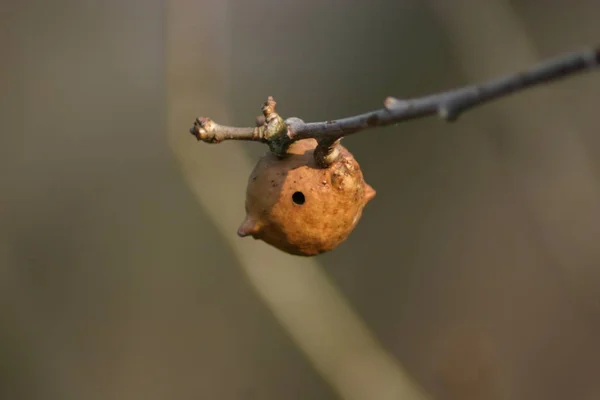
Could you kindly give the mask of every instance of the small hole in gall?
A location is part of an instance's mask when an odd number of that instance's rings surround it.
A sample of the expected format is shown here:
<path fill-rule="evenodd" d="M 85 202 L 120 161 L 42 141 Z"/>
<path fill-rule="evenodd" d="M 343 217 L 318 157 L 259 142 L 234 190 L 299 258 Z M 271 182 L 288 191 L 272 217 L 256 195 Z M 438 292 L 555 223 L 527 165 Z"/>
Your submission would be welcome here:
<path fill-rule="evenodd" d="M 295 204 L 301 205 L 305 203 L 305 197 L 303 193 L 299 191 L 298 191 L 294 193 L 293 192 L 292 199 Z"/>

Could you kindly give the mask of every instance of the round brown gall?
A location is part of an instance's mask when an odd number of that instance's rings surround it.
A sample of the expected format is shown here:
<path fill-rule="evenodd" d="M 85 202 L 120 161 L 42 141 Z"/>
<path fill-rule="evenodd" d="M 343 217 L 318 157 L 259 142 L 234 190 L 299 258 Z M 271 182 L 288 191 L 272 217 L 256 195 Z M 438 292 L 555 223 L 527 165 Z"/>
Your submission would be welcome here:
<path fill-rule="evenodd" d="M 317 142 L 313 139 L 305 139 L 294 142 L 289 148 L 286 156 L 281 158 L 269 152 L 259 160 L 248 180 L 246 195 L 246 217 L 237 231 L 240 237 L 251 236 L 290 254 L 302 256 L 313 256 L 332 250 L 347 239 L 356 226 L 366 205 L 375 195 L 375 190 L 365 182 L 360 166 L 348 150 L 338 143 L 339 155 L 335 161 L 325 168 L 317 166 L 313 155 Z"/>

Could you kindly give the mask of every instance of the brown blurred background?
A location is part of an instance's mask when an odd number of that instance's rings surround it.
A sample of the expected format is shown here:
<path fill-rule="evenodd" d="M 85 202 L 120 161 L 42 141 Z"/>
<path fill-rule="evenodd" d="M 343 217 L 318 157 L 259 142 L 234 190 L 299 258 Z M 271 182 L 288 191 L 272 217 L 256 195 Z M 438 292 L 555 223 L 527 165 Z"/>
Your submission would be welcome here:
<path fill-rule="evenodd" d="M 243 176 L 266 148 L 258 144 L 199 145 L 187 132 L 195 117 L 206 114 L 225 124 L 251 125 L 267 95 L 275 95 L 281 114 L 316 121 L 346 116 L 380 107 L 385 96 L 412 97 L 520 70 L 542 59 L 599 42 L 598 1 L 470 0 L 279 1 L 103 0 L 6 2 L 0 12 L 0 124 L 0 399 L 328 399 L 337 397 L 329 382 L 310 362 L 244 273 L 245 253 L 231 250 L 243 239 L 248 250 L 267 246 L 219 229 L 219 215 L 243 216 L 243 185 L 227 185 L 230 167 Z M 600 245 L 600 141 L 598 134 L 599 73 L 590 73 L 507 98 L 464 115 L 455 125 L 427 119 L 357 134 L 343 140 L 360 162 L 367 180 L 379 192 L 349 240 L 333 252 L 305 262 L 264 250 L 293 264 L 318 263 L 384 347 L 434 399 L 600 399 Z M 197 154 L 208 181 L 197 181 L 198 191 L 191 190 L 169 138 Z M 199 157 L 235 149 L 244 149 L 248 163 L 231 166 Z M 217 211 L 196 199 L 203 187 L 229 207 Z M 269 260 L 255 257 L 252 262 L 268 264 Z"/>

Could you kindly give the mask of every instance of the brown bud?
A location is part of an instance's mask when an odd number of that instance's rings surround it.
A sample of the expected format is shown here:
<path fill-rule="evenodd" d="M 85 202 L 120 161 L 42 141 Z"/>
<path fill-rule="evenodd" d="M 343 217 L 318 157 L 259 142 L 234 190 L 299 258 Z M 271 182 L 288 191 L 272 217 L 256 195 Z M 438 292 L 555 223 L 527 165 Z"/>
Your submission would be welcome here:
<path fill-rule="evenodd" d="M 313 154 L 317 142 L 313 139 L 304 139 L 291 144 L 286 157 L 280 158 L 270 152 L 260 159 L 249 177 L 246 195 L 246 217 L 237 232 L 241 236 L 252 236 L 290 254 L 306 256 L 312 256 L 334 249 L 347 238 L 354 229 L 361 216 L 364 207 L 375 195 L 375 190 L 365 182 L 359 165 L 350 152 L 339 144 L 340 156 L 328 168 L 321 168 L 316 165 Z"/>

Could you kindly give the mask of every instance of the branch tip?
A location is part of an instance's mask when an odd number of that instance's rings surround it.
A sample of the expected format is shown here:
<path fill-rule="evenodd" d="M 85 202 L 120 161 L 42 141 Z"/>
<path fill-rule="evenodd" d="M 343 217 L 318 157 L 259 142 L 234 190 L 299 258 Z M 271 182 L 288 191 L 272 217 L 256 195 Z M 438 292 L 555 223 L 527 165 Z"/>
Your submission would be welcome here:
<path fill-rule="evenodd" d="M 190 133 L 195 136 L 198 141 L 202 140 L 206 140 L 209 136 L 208 131 L 212 130 L 213 125 L 212 120 L 206 117 L 198 117 L 195 121 L 193 126 L 190 130 Z"/>
<path fill-rule="evenodd" d="M 397 112 L 402 110 L 407 112 L 413 105 L 412 100 L 407 100 L 391 97 L 387 97 L 384 102 L 384 106 L 387 111 L 393 112 Z"/>
<path fill-rule="evenodd" d="M 269 96 L 266 102 L 263 104 L 262 111 L 265 118 L 266 122 L 268 122 L 277 116 L 276 109 L 277 104 L 273 97 L 274 96 Z"/>
<path fill-rule="evenodd" d="M 391 110 L 399 100 L 393 97 L 389 96 L 385 98 L 384 102 L 384 106 L 387 110 Z"/>

